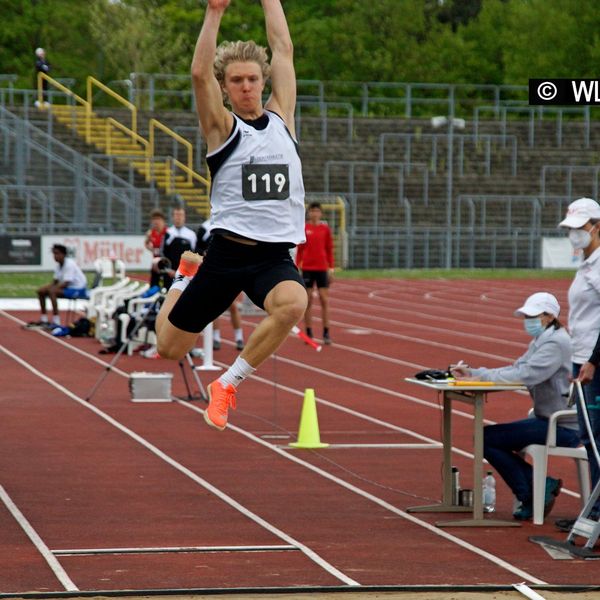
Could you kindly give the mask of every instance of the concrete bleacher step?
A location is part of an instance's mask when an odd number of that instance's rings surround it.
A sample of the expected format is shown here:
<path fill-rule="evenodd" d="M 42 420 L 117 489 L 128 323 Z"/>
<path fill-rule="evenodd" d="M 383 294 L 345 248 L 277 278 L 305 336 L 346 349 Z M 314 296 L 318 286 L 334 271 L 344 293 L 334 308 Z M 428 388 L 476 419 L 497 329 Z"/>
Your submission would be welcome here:
<path fill-rule="evenodd" d="M 350 131 L 346 118 L 330 118 L 327 122 L 327 140 L 323 141 L 323 119 L 303 115 L 298 130 L 307 198 L 313 193 L 332 192 L 345 196 L 348 206 L 348 222 L 358 226 L 367 226 L 378 218 L 381 225 L 402 228 L 407 223 L 402 194 L 411 204 L 413 226 L 444 227 L 446 218 L 445 209 L 448 192 L 447 162 L 447 143 L 439 138 L 435 159 L 424 134 L 444 133 L 434 129 L 428 119 L 404 119 L 354 118 Z M 592 123 L 589 147 L 584 147 L 582 125 L 564 120 L 561 145 L 558 145 L 556 122 L 536 121 L 534 145 L 532 147 L 528 121 L 509 121 L 504 132 L 517 140 L 517 171 L 513 174 L 511 148 L 497 141 L 491 143 L 491 160 L 489 174 L 486 164 L 486 145 L 465 137 L 474 135 L 474 123 L 468 119 L 466 129 L 456 133 L 452 196 L 456 207 L 460 196 L 471 197 L 486 195 L 518 195 L 535 197 L 541 192 L 540 173 L 545 165 L 595 166 L 600 160 L 600 124 Z M 325 181 L 325 169 L 328 161 L 379 161 L 380 136 L 385 133 L 409 133 L 417 136 L 411 151 L 411 161 L 424 164 L 428 177 L 426 184 L 421 173 L 404 174 L 403 186 L 394 167 L 388 166 L 376 177 L 367 169 L 357 168 L 354 180 L 350 183 L 347 175 L 340 173 Z M 197 131 L 197 117 L 192 111 L 163 111 L 154 113 L 139 111 L 139 134 L 146 137 L 149 117 L 155 117 L 177 132 L 180 127 L 201 152 L 205 152 L 204 142 L 193 137 Z M 562 196 L 568 193 L 575 195 L 593 195 L 593 184 L 590 177 L 576 177 L 569 183 L 564 173 L 553 173 L 546 177 L 546 193 Z M 206 191 L 193 186 L 178 174 L 174 178 L 181 196 L 189 198 L 203 193 L 203 200 L 189 200 L 187 205 L 207 210 Z M 490 201 L 486 217 L 489 223 L 502 227 L 506 203 Z M 390 142 L 386 147 L 386 161 L 400 163 L 406 159 L 403 145 Z M 524 202 L 522 207 L 513 206 L 514 227 L 526 227 L 531 203 Z M 478 133 L 499 136 L 503 130 L 499 121 L 488 119 L 478 122 Z M 98 114 L 109 116 L 124 124 L 130 122 L 130 114 L 124 109 L 101 109 Z M 159 134 L 156 139 L 157 154 L 166 156 L 173 153 L 173 141 Z M 156 162 L 153 169 L 157 185 L 167 185 L 166 164 Z M 136 167 L 140 178 L 151 173 L 141 154 L 132 164 Z M 92 128 L 95 143 L 100 144 L 105 137 L 103 126 L 100 122 Z M 464 142 L 465 155 L 461 174 L 458 161 L 459 138 Z M 73 120 L 83 124 L 84 113 L 77 108 L 75 119 L 65 119 L 64 125 Z M 120 147 L 118 130 L 113 127 L 112 148 Z M 542 215 L 544 227 L 554 219 L 554 211 L 547 219 L 545 207 Z M 462 222 L 469 216 L 463 201 Z M 73 112 L 69 107 L 59 109 L 66 116 Z M 373 193 L 378 193 L 376 215 Z"/>

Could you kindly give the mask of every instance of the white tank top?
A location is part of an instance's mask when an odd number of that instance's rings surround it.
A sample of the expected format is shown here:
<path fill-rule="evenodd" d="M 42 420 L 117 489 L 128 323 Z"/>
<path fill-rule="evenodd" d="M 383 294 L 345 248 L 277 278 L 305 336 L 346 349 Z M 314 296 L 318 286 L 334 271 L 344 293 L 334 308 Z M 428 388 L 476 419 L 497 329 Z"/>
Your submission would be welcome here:
<path fill-rule="evenodd" d="M 221 153 L 224 159 L 213 175 L 211 186 L 211 228 L 226 230 L 254 240 L 268 242 L 285 242 L 296 245 L 305 241 L 304 223 L 305 219 L 304 194 L 301 165 L 296 144 L 281 118 L 273 112 L 265 111 L 269 124 L 263 129 L 258 129 L 246 123 L 234 114 L 234 129 L 227 141 L 219 148 L 207 155 L 207 160 Z"/>

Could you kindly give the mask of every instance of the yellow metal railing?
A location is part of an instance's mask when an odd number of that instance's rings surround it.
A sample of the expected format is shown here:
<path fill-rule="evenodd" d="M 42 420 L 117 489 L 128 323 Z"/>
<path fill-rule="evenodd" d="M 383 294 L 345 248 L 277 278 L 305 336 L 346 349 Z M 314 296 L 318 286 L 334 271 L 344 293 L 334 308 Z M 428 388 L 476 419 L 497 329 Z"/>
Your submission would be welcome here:
<path fill-rule="evenodd" d="M 159 129 L 180 143 L 186 148 L 187 154 L 187 169 L 185 169 L 188 176 L 187 180 L 190 184 L 192 181 L 192 174 L 199 176 L 193 171 L 193 146 L 190 142 L 156 119 L 152 118 L 149 122 L 149 159 L 155 156 L 155 129 Z"/>
<path fill-rule="evenodd" d="M 38 72 L 37 85 L 38 101 L 42 106 L 43 102 L 43 82 L 47 81 L 49 85 L 57 89 L 62 92 L 67 96 L 73 98 L 77 104 L 81 105 L 85 110 L 86 119 L 85 120 L 85 138 L 87 143 L 89 143 L 90 137 L 90 125 L 92 109 L 91 104 L 87 101 L 62 84 L 46 74 L 42 72 Z"/>
<path fill-rule="evenodd" d="M 111 117 L 106 118 L 104 130 L 105 150 L 107 154 L 112 154 L 114 142 L 113 133 L 118 130 L 131 139 L 132 144 L 138 144 L 142 146 L 145 159 L 147 176 L 154 178 L 156 149 L 156 129 L 160 130 L 185 147 L 186 159 L 185 163 L 171 157 L 167 158 L 165 164 L 165 185 L 167 194 L 177 192 L 177 181 L 173 171 L 179 168 L 186 176 L 187 184 L 199 183 L 205 187 L 207 196 L 210 188 L 210 181 L 193 170 L 193 144 L 159 121 L 153 118 L 149 122 L 149 140 L 138 134 L 138 116 L 137 107 L 101 82 L 90 75 L 87 79 L 87 100 L 80 97 L 62 84 L 43 73 L 38 73 L 38 98 L 41 106 L 43 102 L 43 82 L 47 81 L 50 85 L 72 98 L 85 109 L 85 137 L 86 143 L 91 143 L 91 128 L 94 87 L 99 88 L 129 110 L 131 114 L 131 126 L 128 127 Z"/>
<path fill-rule="evenodd" d="M 137 134 L 137 107 L 104 84 L 98 80 L 91 76 L 88 76 L 87 81 L 87 99 L 91 110 L 93 106 L 93 88 L 96 86 L 128 109 L 131 113 L 131 123 L 130 130 Z"/>
<path fill-rule="evenodd" d="M 117 129 L 121 131 L 126 135 L 131 138 L 132 142 L 141 144 L 144 148 L 145 155 L 149 154 L 148 153 L 149 142 L 144 138 L 124 125 L 117 121 L 111 117 L 106 118 L 105 135 L 105 139 L 106 153 L 110 155 L 112 152 L 112 135 L 113 129 Z"/>
<path fill-rule="evenodd" d="M 210 181 L 200 175 L 178 160 L 171 157 L 167 158 L 165 177 L 165 191 L 170 194 L 176 191 L 174 178 L 173 177 L 173 167 L 177 167 L 186 173 L 188 177 L 188 182 L 190 183 L 195 180 L 206 187 L 207 195 L 210 188 Z"/>

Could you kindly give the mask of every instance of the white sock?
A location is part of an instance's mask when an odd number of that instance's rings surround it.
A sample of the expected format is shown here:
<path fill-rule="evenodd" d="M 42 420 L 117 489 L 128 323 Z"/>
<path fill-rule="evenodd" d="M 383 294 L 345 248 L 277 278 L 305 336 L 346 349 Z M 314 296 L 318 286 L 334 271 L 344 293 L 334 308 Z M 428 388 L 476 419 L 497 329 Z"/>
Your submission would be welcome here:
<path fill-rule="evenodd" d="M 54 315 L 52 319 L 52 323 L 56 325 L 60 325 L 61 321 L 61 320 L 59 315 Z"/>
<path fill-rule="evenodd" d="M 213 330 L 213 341 L 220 342 L 221 342 L 221 337 L 220 330 Z"/>
<path fill-rule="evenodd" d="M 240 327 L 239 329 L 234 329 L 234 333 L 235 341 L 242 341 L 242 343 L 244 339 L 243 335 L 243 331 Z"/>
<path fill-rule="evenodd" d="M 242 357 L 238 357 L 230 367 L 219 379 L 219 380 L 224 387 L 230 384 L 236 387 L 257 369 L 250 366 Z"/>
<path fill-rule="evenodd" d="M 172 284 L 169 289 L 176 289 L 182 291 L 184 291 L 192 279 L 192 277 L 182 275 L 179 271 L 177 271 Z"/>
<path fill-rule="evenodd" d="M 46 314 L 44 314 L 40 316 L 40 322 L 44 323 L 48 323 L 48 318 Z"/>

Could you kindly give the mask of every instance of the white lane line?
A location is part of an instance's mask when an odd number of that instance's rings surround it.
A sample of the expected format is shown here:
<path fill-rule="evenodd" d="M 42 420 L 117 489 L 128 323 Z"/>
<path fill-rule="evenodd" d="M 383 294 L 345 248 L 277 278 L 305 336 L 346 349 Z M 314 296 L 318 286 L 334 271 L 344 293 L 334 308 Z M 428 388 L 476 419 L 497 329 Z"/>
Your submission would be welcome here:
<path fill-rule="evenodd" d="M 357 290 L 356 286 L 344 286 L 341 279 L 334 288 L 342 293 L 335 296 L 335 303 L 336 307 L 342 302 L 354 302 L 357 297 L 364 301 L 366 293 L 366 299 L 374 299 L 379 303 L 376 308 L 384 308 L 386 304 L 391 311 L 393 307 L 396 311 L 409 312 L 414 308 L 423 309 L 424 303 L 421 298 L 429 293 L 431 302 L 424 304 L 434 311 L 442 314 L 435 315 L 425 314 L 425 318 L 448 319 L 452 313 L 467 316 L 467 322 L 457 316 L 454 321 L 471 323 L 474 316 L 486 319 L 486 327 L 497 328 L 501 325 L 491 325 L 490 321 L 509 324 L 513 322 L 513 312 L 534 289 L 522 287 L 513 287 L 511 292 L 509 285 L 510 300 L 494 300 L 494 310 L 490 313 L 489 300 L 485 303 L 480 300 L 480 294 L 486 292 L 487 286 L 480 289 L 471 285 L 465 290 L 460 290 L 461 295 L 460 299 L 452 298 L 431 298 L 431 294 L 446 294 L 453 290 L 442 290 L 438 288 L 432 292 L 426 292 L 422 288 L 400 289 L 390 286 L 384 290 L 378 290 L 374 293 L 367 290 Z M 385 292 L 389 297 L 382 296 Z M 502 285 L 507 285 L 503 280 Z M 560 291 L 556 296 L 561 296 Z"/>
<path fill-rule="evenodd" d="M 340 375 L 334 374 L 328 371 L 314 367 L 277 355 L 276 359 L 321 374 L 359 385 L 419 404 L 434 409 L 441 410 L 441 406 L 418 398 L 362 382 L 358 380 Z M 336 409 L 353 415 L 359 418 L 406 434 L 431 444 L 438 444 L 439 441 L 421 435 L 416 432 L 376 419 L 334 403 L 321 399 L 317 401 Z M 89 353 L 61 339 L 40 330 L 34 332 L 45 336 L 50 340 L 89 359 L 107 368 L 108 363 Z M 8 313 L 0 310 L 0 314 L 18 323 L 23 323 L 21 320 Z M 473 420 L 473 415 L 457 410 L 452 410 L 454 414 Z M 387 357 L 366 351 L 356 351 L 361 354 L 382 359 Z M 128 379 L 130 374 L 115 367 L 110 370 Z M 277 386 L 296 395 L 303 395 L 304 393 L 285 386 Z M 251 378 L 270 385 L 270 381 L 259 376 L 253 375 Z M 224 363 L 215 360 L 215 364 L 223 367 L 228 366 Z M 233 342 L 224 339 L 223 343 L 234 346 Z M 483 421 L 490 424 L 496 424 L 492 421 Z M 393 362 L 399 362 L 395 359 L 389 358 Z M 464 456 L 472 457 L 471 453 Z M 249 324 L 256 326 L 255 322 Z"/>
<path fill-rule="evenodd" d="M 439 411 L 444 410 L 441 405 L 383 387 L 353 378 L 299 362 L 295 360 L 277 355 L 274 360 L 280 361 L 298 368 L 304 369 L 333 379 L 350 383 L 358 387 L 362 387 L 372 391 L 409 401 Z M 322 398 L 317 398 L 316 401 L 337 410 L 351 414 L 356 417 L 396 431 L 402 432 L 427 442 L 439 442 L 413 431 L 376 418 Z M 474 415 L 453 408 L 452 414 L 457 415 L 469 420 L 474 420 Z M 281 384 L 274 384 L 280 389 L 291 392 L 296 395 L 304 396 L 304 391 L 298 391 Z M 251 378 L 273 386 L 272 381 L 257 375 L 252 375 Z M 494 421 L 484 419 L 484 424 L 495 424 Z M 227 366 L 217 361 L 220 366 Z M 473 456 L 465 454 L 465 456 Z"/>
<path fill-rule="evenodd" d="M 267 448 L 291 461 L 303 466 L 324 478 L 368 500 L 393 513 L 463 548 L 488 560 L 498 566 L 533 583 L 542 584 L 546 583 L 523 570 L 494 555 L 420 519 L 396 507 L 384 500 L 335 476 L 287 451 L 280 448 L 234 425 L 228 424 L 229 429 Z M 201 413 L 204 412 L 197 407 L 184 402 L 177 401 L 181 404 L 194 411 Z"/>
<path fill-rule="evenodd" d="M 508 357 L 490 353 L 455 344 L 440 342 L 436 342 L 430 339 L 381 330 L 370 327 L 371 331 L 375 334 L 400 340 L 446 350 L 450 350 L 457 355 L 461 354 L 465 354 L 505 361 L 514 361 L 514 357 Z M 345 327 L 354 327 L 357 325 L 341 321 L 330 319 L 330 324 Z M 522 347 L 523 351 L 526 347 L 525 344 Z"/>
<path fill-rule="evenodd" d="M 295 546 L 320 567 L 347 585 L 354 586 L 359 586 L 360 584 L 346 575 L 329 563 L 310 548 L 271 524 L 255 513 L 251 511 L 210 483 L 168 455 L 144 438 L 122 424 L 115 419 L 92 404 L 86 401 L 53 380 L 2 345 L 0 345 L 0 350 L 16 362 L 47 383 L 101 418 L 134 440 L 152 453 L 199 485 L 213 494 L 245 516 L 287 543 Z"/>
<path fill-rule="evenodd" d="M 441 443 L 437 442 L 438 443 L 426 444 L 412 444 L 408 443 L 404 444 L 400 443 L 368 443 L 342 444 L 330 443 L 327 447 L 328 450 L 337 449 L 354 449 L 358 448 L 377 449 L 438 449 L 443 447 Z M 290 451 L 301 450 L 300 448 L 296 448 L 288 445 L 277 445 L 277 447 L 290 450 Z M 261 439 L 265 439 L 265 436 L 261 436 Z"/>
<path fill-rule="evenodd" d="M 74 584 L 56 558 L 41 538 L 9 496 L 4 487 L 0 485 L 0 498 L 14 518 L 26 534 L 47 563 L 66 591 L 79 591 L 79 588 Z"/>
<path fill-rule="evenodd" d="M 510 312 L 516 308 L 511 305 L 504 307 L 510 314 L 504 315 L 485 313 L 489 307 L 479 304 L 474 308 L 472 302 L 452 299 L 445 300 L 432 298 L 425 298 L 422 292 L 417 295 L 422 297 L 406 297 L 402 290 L 398 290 L 399 297 L 391 298 L 379 296 L 373 297 L 367 294 L 367 298 L 375 298 L 380 305 L 370 305 L 378 307 L 390 306 L 402 311 L 407 308 L 411 309 L 416 308 L 421 310 L 425 306 L 430 307 L 432 311 L 441 311 L 446 318 L 456 315 L 467 318 L 467 322 L 472 322 L 473 317 L 485 318 L 486 322 L 511 323 Z M 357 296 L 362 299 L 366 296 L 355 288 L 343 289 L 340 297 L 334 296 L 336 306 L 339 301 L 353 301 L 352 298 Z M 464 322 L 457 316 L 455 322 Z M 428 299 L 432 301 L 425 303 L 423 299 Z M 468 293 L 478 294 L 469 289 Z"/>
<path fill-rule="evenodd" d="M 513 588 L 531 600 L 545 600 L 545 598 L 533 590 L 523 583 L 513 584 Z"/>
<path fill-rule="evenodd" d="M 277 355 L 277 359 L 297 367 L 307 369 L 329 377 L 335 378 L 361 386 L 424 406 L 435 410 L 442 411 L 442 406 L 422 399 L 385 388 L 378 387 L 356 379 L 337 374 L 314 367 Z M 421 435 L 414 431 L 405 429 L 388 422 L 380 420 L 365 414 L 321 398 L 316 398 L 317 402 L 336 410 L 350 414 L 359 419 L 365 420 L 389 429 L 407 434 L 427 442 L 432 445 L 441 443 L 437 440 Z M 54 342 L 61 344 L 66 348 L 106 367 L 107 363 L 99 358 L 64 341 L 39 330 L 34 332 L 46 336 Z M 304 392 L 276 383 L 257 375 L 254 375 L 250 378 L 298 396 L 303 396 Z M 396 360 L 382 355 L 349 347 L 343 347 L 352 351 L 382 360 Z M 471 459 L 475 458 L 473 454 L 452 445 L 451 451 L 455 453 Z M 473 415 L 453 408 L 452 414 L 471 420 L 475 419 Z M 563 486 L 562 493 L 580 499 L 580 494 Z M 18 323 L 23 323 L 23 321 L 6 312 L 0 310 L 0 314 Z M 113 372 L 129 379 L 129 374 L 113 366 Z M 483 419 L 484 424 L 496 424 L 496 422 L 488 419 Z M 228 367 L 226 363 L 216 361 L 214 362 L 222 367 Z M 234 345 L 234 343 L 224 339 L 224 344 Z M 255 327 L 255 322 L 247 322 Z"/>
<path fill-rule="evenodd" d="M 256 546 L 192 546 L 170 547 L 146 547 L 100 548 L 78 549 L 54 549 L 50 552 L 57 556 L 76 556 L 116 554 L 114 555 L 129 554 L 177 553 L 194 553 L 249 552 L 268 552 L 291 551 L 299 551 L 298 547 L 291 545 L 258 545 Z"/>
<path fill-rule="evenodd" d="M 463 331 L 452 331 L 444 327 L 428 325 L 420 322 L 401 320 L 397 318 L 381 316 L 372 314 L 373 307 L 362 303 L 353 303 L 345 302 L 345 304 L 358 304 L 365 309 L 369 308 L 371 312 L 366 312 L 362 313 L 363 317 L 371 321 L 376 321 L 390 324 L 400 328 L 411 327 L 418 328 L 419 330 L 445 334 L 484 342 L 499 343 L 509 346 L 513 346 L 522 350 L 527 345 L 523 342 L 519 341 L 510 341 L 500 337 L 487 336 Z M 352 316 L 356 315 L 356 309 L 346 309 L 336 306 L 336 314 L 341 313 L 347 314 Z M 377 331 L 372 329 L 372 325 L 368 325 L 367 332 Z M 505 326 L 504 331 L 507 331 Z"/>
<path fill-rule="evenodd" d="M 366 498 L 400 516 L 424 528 L 437 535 L 457 544 L 526 579 L 533 583 L 544 584 L 544 580 L 540 580 L 494 555 L 456 537 L 451 534 L 415 517 L 409 513 L 397 508 L 385 501 L 303 460 L 283 449 L 260 438 L 249 432 L 230 424 L 230 428 L 240 434 L 268 448 L 284 457 L 305 467 L 361 496 Z M 360 418 L 399 430 L 406 431 L 393 425 L 346 408 L 317 398 L 317 401 L 336 409 L 356 415 Z M 189 409 L 201 413 L 205 412 L 190 403 L 176 399 L 176 402 Z M 299 396 L 303 396 L 303 393 L 275 383 L 280 388 Z M 253 378 L 272 386 L 273 382 L 254 375 Z M 462 450 L 453 448 L 457 452 L 473 459 L 473 455 Z M 424 436 L 419 436 L 426 441 L 438 442 Z M 78 399 L 86 408 L 91 406 L 87 403 Z M 72 395 L 69 391 L 65 390 L 67 394 Z M 106 414 L 107 419 L 113 419 Z"/>

